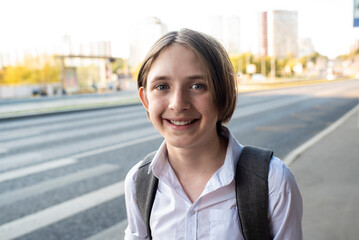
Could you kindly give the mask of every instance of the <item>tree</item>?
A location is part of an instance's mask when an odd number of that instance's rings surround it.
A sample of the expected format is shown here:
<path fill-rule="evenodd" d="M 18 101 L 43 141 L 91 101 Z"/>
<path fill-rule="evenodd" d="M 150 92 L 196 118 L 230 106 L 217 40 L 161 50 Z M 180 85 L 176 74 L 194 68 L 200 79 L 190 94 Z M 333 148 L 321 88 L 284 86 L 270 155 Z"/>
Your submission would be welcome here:
<path fill-rule="evenodd" d="M 5 85 L 16 85 L 35 84 L 60 83 L 60 68 L 59 64 L 55 61 L 53 57 L 48 56 L 47 55 L 34 57 L 32 56 L 25 56 L 24 60 L 22 63 L 12 66 L 8 66 L 3 69 L 0 79 L 0 84 Z"/>
<path fill-rule="evenodd" d="M 113 73 L 117 73 L 122 71 L 123 73 L 125 66 L 125 60 L 121 58 L 118 58 L 117 60 L 116 58 L 114 62 L 112 62 L 112 71 Z"/>
<path fill-rule="evenodd" d="M 249 52 L 239 55 L 231 56 L 230 59 L 234 68 L 235 73 L 240 73 L 247 74 L 247 70 L 246 68 L 248 64 L 254 64 L 256 67 L 256 72 L 258 73 L 262 73 L 262 67 L 264 67 L 266 77 L 269 73 L 270 71 L 271 63 L 270 65 L 271 58 L 267 56 L 256 56 Z M 264 61 L 264 65 L 263 66 L 262 61 Z"/>

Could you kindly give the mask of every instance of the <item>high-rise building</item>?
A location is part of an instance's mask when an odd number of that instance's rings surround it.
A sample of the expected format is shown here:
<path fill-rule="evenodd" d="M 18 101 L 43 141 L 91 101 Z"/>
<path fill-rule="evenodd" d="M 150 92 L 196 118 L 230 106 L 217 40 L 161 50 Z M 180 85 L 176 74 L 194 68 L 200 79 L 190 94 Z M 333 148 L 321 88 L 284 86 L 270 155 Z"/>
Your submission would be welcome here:
<path fill-rule="evenodd" d="M 240 53 L 240 36 L 241 38 L 240 31 L 240 18 L 237 16 L 227 16 L 224 20 L 224 38 L 225 46 L 229 54 L 236 54 Z"/>
<path fill-rule="evenodd" d="M 268 11 L 261 14 L 261 53 L 269 56 L 279 58 L 283 58 L 291 54 L 295 57 L 298 56 L 298 27 L 297 12 L 295 11 L 273 10 L 275 11 Z"/>
<path fill-rule="evenodd" d="M 195 30 L 197 30 L 210 35 L 216 38 L 225 48 L 230 55 L 240 53 L 240 17 L 232 15 L 230 16 L 223 16 L 213 15 L 215 16 L 210 16 L 202 18 L 199 22 L 201 23 L 201 27 Z"/>
<path fill-rule="evenodd" d="M 260 22 L 261 26 L 260 39 L 260 51 L 259 51 L 261 55 L 269 56 L 268 55 L 268 35 L 267 28 L 268 30 L 267 23 L 267 12 L 262 12 L 261 14 L 261 18 Z"/>

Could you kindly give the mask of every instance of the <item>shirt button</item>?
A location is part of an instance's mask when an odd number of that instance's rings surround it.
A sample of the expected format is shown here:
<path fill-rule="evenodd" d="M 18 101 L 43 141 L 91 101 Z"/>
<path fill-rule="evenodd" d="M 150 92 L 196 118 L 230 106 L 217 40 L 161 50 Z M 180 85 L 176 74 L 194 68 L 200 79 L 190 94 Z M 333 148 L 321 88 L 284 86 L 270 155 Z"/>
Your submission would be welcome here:
<path fill-rule="evenodd" d="M 193 210 L 191 210 L 190 215 L 192 216 L 196 214 L 197 213 Z"/>

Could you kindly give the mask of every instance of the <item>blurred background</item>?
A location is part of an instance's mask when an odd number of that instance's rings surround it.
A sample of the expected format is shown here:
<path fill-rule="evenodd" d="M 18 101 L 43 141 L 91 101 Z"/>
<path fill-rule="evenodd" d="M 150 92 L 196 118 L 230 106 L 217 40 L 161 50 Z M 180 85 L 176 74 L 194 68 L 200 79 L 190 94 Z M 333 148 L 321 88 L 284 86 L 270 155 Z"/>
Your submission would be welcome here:
<path fill-rule="evenodd" d="M 48 96 L 80 93 L 117 91 L 132 87 L 141 61 L 151 45 L 164 33 L 186 27 L 215 36 L 224 45 L 231 57 L 235 70 L 241 76 L 240 81 L 274 81 L 279 78 L 292 79 L 325 78 L 332 80 L 341 77 L 354 77 L 358 70 L 359 28 L 354 27 L 354 9 L 353 0 L 304 1 L 262 1 L 258 0 L 247 2 L 226 0 L 220 3 L 213 1 L 183 1 L 175 4 L 169 1 L 113 1 L 109 0 L 71 1 L 26 1 L 18 0 L 10 1 L 2 0 L 0 20 L 1 24 L 0 39 L 0 99 L 9 98 L 30 97 L 36 95 Z"/>

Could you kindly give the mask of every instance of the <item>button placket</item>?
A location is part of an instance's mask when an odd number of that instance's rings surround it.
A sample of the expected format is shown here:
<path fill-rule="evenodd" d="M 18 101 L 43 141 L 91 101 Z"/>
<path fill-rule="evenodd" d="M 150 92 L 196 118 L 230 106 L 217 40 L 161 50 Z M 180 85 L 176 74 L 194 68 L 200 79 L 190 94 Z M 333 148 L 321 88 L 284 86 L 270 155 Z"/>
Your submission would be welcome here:
<path fill-rule="evenodd" d="M 194 209 L 192 208 L 191 207 L 187 213 L 186 235 L 186 239 L 191 239 L 195 240 L 197 235 L 197 211 Z"/>

